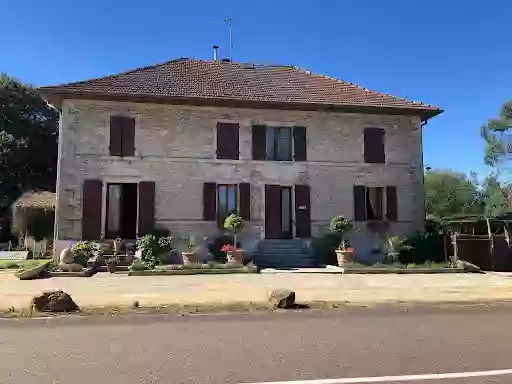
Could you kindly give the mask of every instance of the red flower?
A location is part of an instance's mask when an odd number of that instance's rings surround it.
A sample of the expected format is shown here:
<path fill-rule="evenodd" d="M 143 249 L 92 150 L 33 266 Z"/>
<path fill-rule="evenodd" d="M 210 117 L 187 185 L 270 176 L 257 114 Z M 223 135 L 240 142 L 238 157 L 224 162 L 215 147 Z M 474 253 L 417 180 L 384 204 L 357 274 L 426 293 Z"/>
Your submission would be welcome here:
<path fill-rule="evenodd" d="M 226 252 L 234 251 L 234 247 L 232 245 L 228 244 L 224 245 L 221 249 L 221 252 L 228 253 Z"/>
<path fill-rule="evenodd" d="M 350 247 L 346 248 L 344 248 L 341 250 L 345 252 L 354 253 L 355 251 L 355 249 Z"/>

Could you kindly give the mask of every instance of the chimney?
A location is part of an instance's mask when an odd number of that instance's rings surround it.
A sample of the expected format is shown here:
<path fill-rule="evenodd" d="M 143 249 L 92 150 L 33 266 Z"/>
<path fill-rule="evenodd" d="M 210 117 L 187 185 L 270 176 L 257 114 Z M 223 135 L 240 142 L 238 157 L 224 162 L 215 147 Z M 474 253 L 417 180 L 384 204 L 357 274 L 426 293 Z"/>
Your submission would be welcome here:
<path fill-rule="evenodd" d="M 213 61 L 218 61 L 218 52 L 219 46 L 215 45 L 213 47 Z"/>
<path fill-rule="evenodd" d="M 228 63 L 232 61 L 228 58 L 222 58 L 221 61 L 224 62 Z"/>

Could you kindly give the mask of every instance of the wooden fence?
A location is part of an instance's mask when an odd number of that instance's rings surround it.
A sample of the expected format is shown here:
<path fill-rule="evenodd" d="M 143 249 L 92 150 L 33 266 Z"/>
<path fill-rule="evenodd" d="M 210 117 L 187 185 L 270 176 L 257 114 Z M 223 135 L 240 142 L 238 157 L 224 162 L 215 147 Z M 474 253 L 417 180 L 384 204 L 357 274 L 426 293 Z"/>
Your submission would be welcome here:
<path fill-rule="evenodd" d="M 448 247 L 448 254 L 452 255 L 461 260 L 467 261 L 478 266 L 483 270 L 492 271 L 512 271 L 512 248 L 508 243 L 505 235 L 481 235 L 459 234 L 452 235 Z"/>

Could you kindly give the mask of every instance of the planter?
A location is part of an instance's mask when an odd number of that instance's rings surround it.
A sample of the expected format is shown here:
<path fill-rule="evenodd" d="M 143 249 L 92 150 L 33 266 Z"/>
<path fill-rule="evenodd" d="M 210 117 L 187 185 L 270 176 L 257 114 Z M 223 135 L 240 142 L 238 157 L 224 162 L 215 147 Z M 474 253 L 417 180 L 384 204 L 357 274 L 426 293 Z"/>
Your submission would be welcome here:
<path fill-rule="evenodd" d="M 22 270 L 16 272 L 15 275 L 17 277 L 21 280 L 28 280 L 37 278 L 47 267 L 49 263 L 43 263 L 39 265 L 31 268 L 22 269 Z"/>
<path fill-rule="evenodd" d="M 195 251 L 184 251 L 186 252 L 182 252 L 183 262 L 185 264 L 187 264 L 196 263 L 198 259 L 197 255 Z"/>
<path fill-rule="evenodd" d="M 338 266 L 343 266 L 348 263 L 352 262 L 354 258 L 354 251 L 350 251 L 340 250 L 339 249 L 335 251 L 337 256 Z"/>
<path fill-rule="evenodd" d="M 244 250 L 242 249 L 235 249 L 237 250 L 229 251 L 226 253 L 227 257 L 227 263 L 232 264 L 241 264 L 243 263 L 244 255 Z"/>
<path fill-rule="evenodd" d="M 112 273 L 116 272 L 117 266 L 118 265 L 114 262 L 109 262 L 106 264 L 107 270 L 107 272 Z"/>

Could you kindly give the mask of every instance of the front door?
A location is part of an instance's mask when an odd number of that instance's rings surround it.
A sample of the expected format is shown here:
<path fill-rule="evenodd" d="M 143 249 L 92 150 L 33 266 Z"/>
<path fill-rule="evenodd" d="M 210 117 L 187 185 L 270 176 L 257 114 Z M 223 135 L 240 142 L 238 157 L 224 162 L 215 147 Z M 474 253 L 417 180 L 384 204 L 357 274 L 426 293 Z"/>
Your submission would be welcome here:
<path fill-rule="evenodd" d="M 292 193 L 292 187 L 276 185 L 266 185 L 265 200 L 265 237 L 269 239 L 286 239 L 293 238 Z"/>
<path fill-rule="evenodd" d="M 106 221 L 105 225 L 106 233 L 106 238 L 112 239 L 118 237 L 126 239 L 133 239 L 136 237 L 137 217 L 137 211 L 138 191 L 137 184 L 133 183 L 123 183 L 121 184 L 107 184 L 106 213 Z"/>

